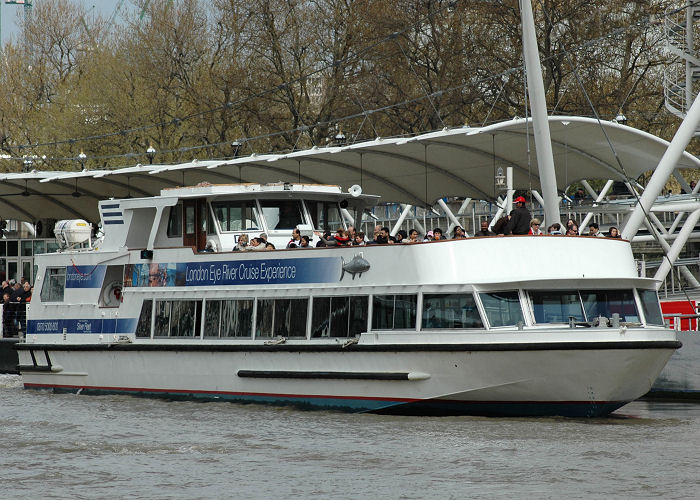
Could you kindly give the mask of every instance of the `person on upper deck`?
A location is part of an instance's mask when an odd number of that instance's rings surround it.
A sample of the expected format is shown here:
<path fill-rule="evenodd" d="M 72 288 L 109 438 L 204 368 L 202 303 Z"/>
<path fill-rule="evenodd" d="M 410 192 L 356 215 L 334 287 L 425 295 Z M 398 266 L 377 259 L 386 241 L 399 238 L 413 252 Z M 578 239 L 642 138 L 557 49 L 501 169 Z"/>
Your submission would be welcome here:
<path fill-rule="evenodd" d="M 567 236 L 578 236 L 579 234 L 578 230 L 578 226 L 575 224 L 573 225 L 568 227 L 566 233 Z"/>
<path fill-rule="evenodd" d="M 233 251 L 245 251 L 249 249 L 249 244 L 248 246 L 249 239 L 247 234 L 241 234 L 238 239 L 237 244 L 233 247 Z"/>
<path fill-rule="evenodd" d="M 338 246 L 345 246 L 350 244 L 351 240 L 349 236 L 347 231 L 342 228 L 338 228 L 334 236 Z"/>
<path fill-rule="evenodd" d="M 261 251 L 265 250 L 265 243 L 259 238 L 253 238 L 250 243 L 248 249 L 254 251 Z"/>
<path fill-rule="evenodd" d="M 528 233 L 530 235 L 541 235 L 545 234 L 540 230 L 541 222 L 538 218 L 533 218 L 530 222 L 530 229 Z"/>
<path fill-rule="evenodd" d="M 436 240 L 444 240 L 448 239 L 443 235 L 443 232 L 441 228 L 434 228 L 433 231 L 433 239 Z"/>
<path fill-rule="evenodd" d="M 510 218 L 504 229 L 504 234 L 523 235 L 528 233 L 530 229 L 531 214 L 526 207 L 526 199 L 520 195 L 514 201 L 516 207 L 511 211 Z"/>
<path fill-rule="evenodd" d="M 426 242 L 433 241 L 434 239 L 434 235 L 432 230 L 430 231 L 428 231 L 425 236 L 423 241 Z"/>
<path fill-rule="evenodd" d="M 505 228 L 510 220 L 510 215 L 505 215 L 498 219 L 491 227 L 492 232 L 497 235 L 501 235 L 505 234 Z"/>
<path fill-rule="evenodd" d="M 453 231 L 453 238 L 451 239 L 466 239 L 466 234 L 464 230 L 461 226 L 455 226 L 454 230 Z"/>
<path fill-rule="evenodd" d="M 561 225 L 559 223 L 555 223 L 548 227 L 548 234 L 551 235 L 562 235 L 561 229 Z"/>
<path fill-rule="evenodd" d="M 609 230 L 608 235 L 607 237 L 612 238 L 621 238 L 620 232 L 619 231 L 616 227 L 612 226 Z"/>
<path fill-rule="evenodd" d="M 354 246 L 364 246 L 366 245 L 365 238 L 365 233 L 361 231 L 356 233 L 353 239 L 352 244 Z"/>
<path fill-rule="evenodd" d="M 418 243 L 420 242 L 419 235 L 418 231 L 415 229 L 410 229 L 408 233 L 408 238 L 403 241 L 403 243 Z"/>
<path fill-rule="evenodd" d="M 301 238 L 299 246 L 299 248 L 307 249 L 305 248 L 311 248 L 311 242 L 309 236 L 305 235 L 304 234 Z"/>
<path fill-rule="evenodd" d="M 390 231 L 389 228 L 384 226 L 380 228 L 379 232 L 373 241 L 369 242 L 368 241 L 368 245 L 373 244 L 387 244 L 389 241 L 389 235 Z"/>
<path fill-rule="evenodd" d="M 599 226 L 596 222 L 591 222 L 589 225 L 589 231 L 588 236 L 599 237 L 606 237 L 603 233 L 599 231 Z"/>
<path fill-rule="evenodd" d="M 404 230 L 400 230 L 396 232 L 395 242 L 398 243 L 403 243 L 408 237 L 408 233 Z"/>
<path fill-rule="evenodd" d="M 480 222 L 480 231 L 479 231 L 474 235 L 478 237 L 490 236 L 494 236 L 497 234 L 490 230 L 489 229 L 489 225 L 488 221 L 484 220 Z"/>
<path fill-rule="evenodd" d="M 298 228 L 294 228 L 293 230 L 292 228 L 291 238 L 289 242 L 288 243 L 286 248 L 295 248 L 299 246 L 300 244 L 301 236 L 300 231 Z"/>

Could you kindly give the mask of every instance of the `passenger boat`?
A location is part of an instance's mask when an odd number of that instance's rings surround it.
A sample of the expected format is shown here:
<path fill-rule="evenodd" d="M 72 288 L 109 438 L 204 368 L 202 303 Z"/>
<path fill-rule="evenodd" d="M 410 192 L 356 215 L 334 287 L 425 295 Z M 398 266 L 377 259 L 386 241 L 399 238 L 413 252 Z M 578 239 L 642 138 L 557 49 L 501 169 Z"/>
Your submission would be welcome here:
<path fill-rule="evenodd" d="M 35 295 L 27 311 L 26 339 L 17 346 L 24 387 L 91 394 L 121 394 L 281 404 L 364 412 L 414 414 L 537 415 L 596 416 L 607 414 L 646 393 L 680 342 L 664 324 L 653 279 L 638 278 L 629 242 L 615 239 L 553 236 L 513 236 L 474 238 L 423 243 L 285 249 L 293 227 L 308 235 L 360 217 L 379 200 L 355 188 L 346 194 L 338 186 L 287 184 L 202 185 L 161 190 L 159 197 L 102 200 L 99 207 L 104 236 L 76 246 L 91 235 L 77 224 L 62 224 L 57 235 L 67 247 L 59 253 L 37 256 Z M 257 236 L 263 231 L 278 249 L 267 251 L 231 251 L 241 235 Z"/>

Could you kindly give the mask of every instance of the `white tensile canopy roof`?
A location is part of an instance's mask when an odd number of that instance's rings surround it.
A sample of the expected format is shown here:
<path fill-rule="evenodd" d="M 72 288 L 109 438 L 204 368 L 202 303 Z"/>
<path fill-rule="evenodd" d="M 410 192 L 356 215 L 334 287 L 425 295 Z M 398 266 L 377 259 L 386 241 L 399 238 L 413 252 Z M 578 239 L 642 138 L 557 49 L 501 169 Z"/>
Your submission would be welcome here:
<path fill-rule="evenodd" d="M 515 119 L 484 127 L 460 127 L 410 137 L 379 139 L 340 147 L 314 148 L 287 154 L 254 155 L 227 160 L 194 161 L 175 165 L 140 165 L 124 168 L 75 172 L 57 171 L 0 174 L 0 219 L 35 221 L 41 218 L 98 220 L 97 201 L 109 198 L 141 197 L 159 195 L 161 189 L 198 183 L 227 184 L 244 182 L 265 183 L 281 181 L 339 185 L 345 190 L 355 184 L 361 185 L 364 193 L 380 195 L 383 201 L 425 205 L 447 196 L 461 196 L 487 200 L 495 199 L 494 177 L 496 168 L 512 166 L 515 189 L 540 189 L 532 126 L 529 120 Z M 549 117 L 558 188 L 563 190 L 572 182 L 582 179 L 635 179 L 644 172 L 655 168 L 668 146 L 668 142 L 645 132 L 612 122 L 599 122 L 589 117 Z M 678 168 L 700 168 L 700 160 L 685 152 Z M 625 172 L 619 166 L 614 153 L 617 153 Z M 610 148 L 605 133 L 611 141 L 615 151 Z"/>

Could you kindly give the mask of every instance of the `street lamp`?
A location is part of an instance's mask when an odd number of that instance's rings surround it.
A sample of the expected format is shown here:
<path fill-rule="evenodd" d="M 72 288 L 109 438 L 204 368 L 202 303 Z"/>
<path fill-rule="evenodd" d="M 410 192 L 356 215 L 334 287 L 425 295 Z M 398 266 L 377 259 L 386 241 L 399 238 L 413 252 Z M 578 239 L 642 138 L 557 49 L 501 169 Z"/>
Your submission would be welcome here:
<path fill-rule="evenodd" d="M 240 147 L 241 149 L 241 144 L 238 140 L 234 140 L 231 144 L 231 146 L 233 150 L 233 157 L 234 159 L 239 157 Z"/>
<path fill-rule="evenodd" d="M 346 137 L 342 131 L 342 129 L 339 129 L 339 130 L 335 137 L 335 141 L 337 146 L 341 146 L 345 145 L 346 139 Z"/>
<path fill-rule="evenodd" d="M 146 149 L 146 154 L 149 160 L 149 164 L 153 164 L 153 161 L 156 154 L 156 149 L 151 145 L 150 144 L 147 150 Z"/>
<path fill-rule="evenodd" d="M 87 155 L 81 150 L 77 158 L 81 166 L 81 170 L 84 170 L 85 168 L 85 162 L 87 158 Z"/>
<path fill-rule="evenodd" d="M 33 157 L 31 156 L 24 156 L 23 159 L 23 168 L 25 172 L 29 172 L 32 170 L 33 166 Z"/>

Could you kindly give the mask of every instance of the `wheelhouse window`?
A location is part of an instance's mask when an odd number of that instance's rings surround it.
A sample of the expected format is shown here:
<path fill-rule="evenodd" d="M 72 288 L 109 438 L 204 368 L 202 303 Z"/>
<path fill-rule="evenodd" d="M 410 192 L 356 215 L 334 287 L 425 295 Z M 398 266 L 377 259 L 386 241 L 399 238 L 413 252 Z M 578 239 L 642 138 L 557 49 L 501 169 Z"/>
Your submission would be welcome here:
<path fill-rule="evenodd" d="M 313 302 L 311 333 L 311 338 L 330 337 L 353 337 L 367 330 L 368 296 L 351 296 L 349 297 L 314 297 Z"/>
<path fill-rule="evenodd" d="M 645 319 L 647 324 L 656 325 L 664 325 L 663 315 L 661 310 L 657 293 L 655 290 L 650 290 L 638 289 L 641 304 Z"/>
<path fill-rule="evenodd" d="M 374 295 L 373 300 L 372 329 L 382 330 L 383 329 L 415 329 L 416 321 L 417 299 L 417 295 Z"/>
<path fill-rule="evenodd" d="M 572 316 L 577 321 L 581 322 L 586 321 L 578 291 L 574 290 L 565 291 L 551 290 L 549 291 L 530 291 L 529 295 L 532 305 L 536 323 L 567 323 Z"/>
<path fill-rule="evenodd" d="M 256 329 L 256 337 L 273 337 L 277 336 L 302 338 L 306 336 L 306 331 L 308 304 L 308 298 L 301 299 L 258 299 Z"/>
<path fill-rule="evenodd" d="M 207 300 L 206 305 L 204 335 L 208 337 L 233 337 L 250 338 L 252 334 L 253 305 L 254 301 L 251 299 L 241 299 L 239 300 Z"/>
<path fill-rule="evenodd" d="M 218 201 L 212 203 L 212 207 L 220 228 L 222 232 L 244 231 L 251 230 L 259 230 L 260 226 L 254 208 L 254 202 L 250 201 Z"/>
<path fill-rule="evenodd" d="M 519 296 L 517 291 L 505 291 L 499 292 L 482 293 L 479 295 L 485 311 L 489 323 L 491 327 L 513 326 L 520 322 L 524 322 L 522 310 L 520 303 Z"/>
<path fill-rule="evenodd" d="M 470 294 L 423 294 L 422 329 L 458 329 L 483 328 L 483 323 L 479 314 L 474 297 Z"/>
<path fill-rule="evenodd" d="M 66 267 L 57 267 L 55 268 L 47 268 L 45 272 L 44 279 L 40 296 L 42 302 L 63 302 L 64 298 L 65 283 L 66 277 Z"/>
<path fill-rule="evenodd" d="M 314 229 L 325 230 L 333 230 L 342 225 L 342 220 L 338 204 L 334 202 L 316 201 L 306 201 Z"/>
<path fill-rule="evenodd" d="M 177 205 L 170 207 L 169 220 L 168 218 L 167 235 L 169 237 L 178 237 L 182 236 L 182 204 L 177 204 Z"/>
<path fill-rule="evenodd" d="M 604 316 L 602 317 L 611 318 L 613 314 L 618 313 L 622 321 L 631 322 L 640 322 L 632 290 L 601 290 L 603 291 L 582 290 L 580 293 L 587 318 L 590 321 L 597 317 Z"/>
<path fill-rule="evenodd" d="M 301 202 L 298 200 L 260 200 L 260 204 L 262 212 L 269 230 L 280 230 L 296 228 L 300 224 L 304 224 L 304 220 Z"/>

